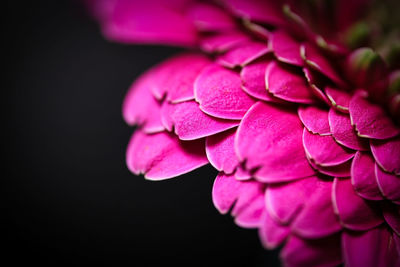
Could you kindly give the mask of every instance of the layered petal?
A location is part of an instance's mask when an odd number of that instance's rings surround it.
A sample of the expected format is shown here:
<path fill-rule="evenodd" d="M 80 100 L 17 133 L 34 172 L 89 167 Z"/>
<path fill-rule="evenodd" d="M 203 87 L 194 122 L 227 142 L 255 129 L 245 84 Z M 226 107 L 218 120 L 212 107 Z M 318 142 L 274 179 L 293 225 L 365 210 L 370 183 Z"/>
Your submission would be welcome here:
<path fill-rule="evenodd" d="M 271 46 L 274 53 L 277 59 L 282 62 L 298 66 L 304 66 L 304 61 L 300 54 L 300 43 L 299 43 L 284 31 L 276 31 L 271 34 Z"/>
<path fill-rule="evenodd" d="M 400 177 L 394 175 L 389 173 L 384 172 L 378 165 L 375 165 L 375 173 L 377 181 L 378 186 L 383 196 L 388 199 L 393 201 L 398 204 L 400 204 Z"/>
<path fill-rule="evenodd" d="M 371 140 L 371 150 L 374 157 L 376 161 L 385 171 L 393 173 L 400 176 L 400 136 L 389 140 L 380 141 L 382 140 Z"/>
<path fill-rule="evenodd" d="M 328 86 L 325 88 L 325 92 L 327 97 L 330 101 L 332 106 L 337 109 L 337 110 L 345 113 L 349 113 L 349 105 L 351 98 L 351 97 L 347 92 Z"/>
<path fill-rule="evenodd" d="M 188 11 L 188 16 L 192 21 L 197 28 L 202 31 L 225 31 L 235 29 L 236 25 L 232 17 L 230 16 L 223 10 L 214 5 L 209 4 L 205 3 L 195 3 Z"/>
<path fill-rule="evenodd" d="M 228 68 L 234 68 L 240 66 L 244 66 L 250 63 L 264 55 L 270 51 L 269 47 L 264 43 L 252 41 L 248 41 L 248 42 L 240 44 L 237 46 L 229 50 L 225 53 L 219 56 L 216 61 L 220 64 Z"/>
<path fill-rule="evenodd" d="M 320 136 L 330 135 L 331 133 L 330 127 L 328 119 L 328 113 L 327 111 L 316 106 L 308 106 L 306 107 L 299 107 L 298 112 L 299 117 L 302 122 L 307 129 L 309 131 L 315 134 L 322 135 Z"/>
<path fill-rule="evenodd" d="M 273 249 L 278 247 L 289 235 L 290 231 L 290 227 L 281 224 L 275 221 L 272 217 L 267 210 L 265 210 L 262 217 L 261 224 L 259 231 L 259 236 L 262 243 L 265 248 L 269 249 Z"/>

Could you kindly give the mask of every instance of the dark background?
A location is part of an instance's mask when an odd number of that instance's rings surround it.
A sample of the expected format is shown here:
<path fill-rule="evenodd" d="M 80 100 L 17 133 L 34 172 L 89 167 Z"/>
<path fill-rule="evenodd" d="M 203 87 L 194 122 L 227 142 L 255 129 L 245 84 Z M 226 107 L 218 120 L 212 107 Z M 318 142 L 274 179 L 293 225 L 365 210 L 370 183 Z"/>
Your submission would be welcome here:
<path fill-rule="evenodd" d="M 12 263 L 69 264 L 95 264 L 149 266 L 194 266 L 279 266 L 277 252 L 267 252 L 261 246 L 256 231 L 237 227 L 229 215 L 221 216 L 212 204 L 211 190 L 216 171 L 208 166 L 184 176 L 161 182 L 151 182 L 130 173 L 125 166 L 125 147 L 133 130 L 122 121 L 121 105 L 125 92 L 133 80 L 143 71 L 179 50 L 175 48 L 148 46 L 127 46 L 111 43 L 103 39 L 96 24 L 85 12 L 78 0 L 16 1 L 10 0 L 3 3 L 5 18 L 3 37 L 5 61 L 3 75 L 3 125 L 2 129 L 3 175 L 1 224 L 4 234 L 1 239 L 7 249 L 2 249 L 2 263 L 10 259 Z"/>

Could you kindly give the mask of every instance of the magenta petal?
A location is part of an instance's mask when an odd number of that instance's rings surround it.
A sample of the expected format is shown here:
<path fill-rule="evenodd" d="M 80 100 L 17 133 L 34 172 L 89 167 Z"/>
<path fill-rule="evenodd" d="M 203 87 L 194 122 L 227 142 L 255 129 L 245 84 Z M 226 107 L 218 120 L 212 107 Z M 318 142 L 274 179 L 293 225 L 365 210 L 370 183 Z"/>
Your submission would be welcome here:
<path fill-rule="evenodd" d="M 240 74 L 242 82 L 242 89 L 251 96 L 256 98 L 262 100 L 270 102 L 282 102 L 280 99 L 276 98 L 271 94 L 267 91 L 265 79 L 265 75 L 266 69 L 270 61 L 259 61 L 261 62 L 256 62 L 249 64 L 242 68 Z"/>
<path fill-rule="evenodd" d="M 398 251 L 396 251 L 396 246 L 391 234 L 385 226 L 381 226 L 364 232 L 343 232 L 342 245 L 346 264 L 350 267 L 357 267 L 361 266 L 366 267 L 375 267 L 400 266 L 400 259 Z"/>
<path fill-rule="evenodd" d="M 382 194 L 381 194 L 376 180 L 375 169 L 375 163 L 372 157 L 369 153 L 364 153 L 358 151 L 355 156 L 352 163 L 351 174 L 351 181 L 355 191 L 362 197 L 366 199 L 373 200 L 382 200 Z"/>
<path fill-rule="evenodd" d="M 323 174 L 325 174 L 334 177 L 349 177 L 351 174 L 350 170 L 351 170 L 352 159 L 342 164 L 334 166 L 322 166 L 315 164 L 312 160 L 308 158 L 310 164 L 314 169 Z"/>
<path fill-rule="evenodd" d="M 347 93 L 341 90 L 332 87 L 326 86 L 325 91 L 326 95 L 330 101 L 332 106 L 338 110 L 345 113 L 349 113 L 349 105 L 351 98 L 351 96 Z"/>
<path fill-rule="evenodd" d="M 300 54 L 300 44 L 289 35 L 283 31 L 276 31 L 271 34 L 271 38 L 270 42 L 271 42 L 272 49 L 277 59 L 282 62 L 288 63 L 294 65 L 300 66 L 304 65 L 304 61 Z"/>
<path fill-rule="evenodd" d="M 331 65 L 329 61 L 323 57 L 319 51 L 313 46 L 309 44 L 305 44 L 301 47 L 302 51 L 303 57 L 307 64 L 313 68 L 326 76 L 339 85 L 344 86 L 345 86 L 345 83 L 340 77 Z"/>
<path fill-rule="evenodd" d="M 109 15 L 103 21 L 103 32 L 109 39 L 125 43 L 142 43 L 193 46 L 197 41 L 197 32 L 194 26 L 184 14 L 184 10 L 173 3 L 166 4 L 162 1 L 153 0 L 147 1 L 141 1 L 119 0 L 115 4 Z"/>
<path fill-rule="evenodd" d="M 128 146 L 126 159 L 128 168 L 137 175 L 143 173 L 147 179 L 154 180 L 161 180 L 174 177 L 191 171 L 208 163 L 204 148 L 205 144 L 203 139 L 189 142 L 180 141 L 177 137 L 171 134 L 164 132 L 153 134 L 146 134 L 138 130 L 133 136 Z"/>
<path fill-rule="evenodd" d="M 383 215 L 385 220 L 398 237 L 400 237 L 400 206 L 398 205 L 393 204 L 389 203 L 383 203 Z"/>
<path fill-rule="evenodd" d="M 239 163 L 234 150 L 234 138 L 236 133 L 236 129 L 232 129 L 227 131 L 214 135 L 207 137 L 206 142 L 206 153 L 210 163 L 219 171 L 224 171 L 224 173 L 229 174 L 235 170 Z"/>
<path fill-rule="evenodd" d="M 314 183 L 314 189 L 306 195 L 302 196 L 306 203 L 304 207 L 296 217 L 292 224 L 292 231 L 303 238 L 312 239 L 320 238 L 328 236 L 340 231 L 342 227 L 337 216 L 334 211 L 331 198 L 332 186 L 332 182 L 319 179 Z"/>
<path fill-rule="evenodd" d="M 381 141 L 379 140 L 371 140 L 370 144 L 372 153 L 376 161 L 385 171 L 393 173 L 400 176 L 400 136 L 393 139 Z"/>
<path fill-rule="evenodd" d="M 194 25 L 200 30 L 205 31 L 220 31 L 234 29 L 236 25 L 232 17 L 222 10 L 214 5 L 203 3 L 197 3 L 192 6 L 187 13 L 189 18 L 193 21 Z"/>
<path fill-rule="evenodd" d="M 329 123 L 332 134 L 336 142 L 351 149 L 365 151 L 369 151 L 369 146 L 367 140 L 361 138 L 357 136 L 356 132 L 351 124 L 351 121 L 349 116 L 338 111 L 332 108 L 331 108 L 329 112 Z"/>
<path fill-rule="evenodd" d="M 225 119 L 241 119 L 247 111 L 255 102 L 252 98 L 245 93 L 241 88 L 241 82 L 240 77 L 238 74 L 231 70 L 226 69 L 218 65 L 213 65 L 203 70 L 201 74 L 198 77 L 195 83 L 195 95 L 196 101 L 200 103 L 200 109 L 206 113 L 212 116 Z"/>
<path fill-rule="evenodd" d="M 309 104 L 315 102 L 315 98 L 310 89 L 305 78 L 302 75 L 295 72 L 295 69 L 289 66 L 284 66 L 276 62 L 271 62 L 268 66 L 266 70 L 266 82 L 267 90 L 275 96 L 281 99 L 292 102 Z"/>
<path fill-rule="evenodd" d="M 235 178 L 239 180 L 248 180 L 252 178 L 252 175 L 250 171 L 248 170 L 241 164 L 242 165 L 238 165 L 238 169 L 237 167 L 235 174 Z"/>
<path fill-rule="evenodd" d="M 302 125 L 296 113 L 292 111 L 283 109 L 267 103 L 261 102 L 257 102 L 245 115 L 238 129 L 235 140 L 235 146 L 236 152 L 240 160 L 247 160 L 246 164 L 249 169 L 259 168 L 253 176 L 260 180 L 267 182 L 281 182 L 311 176 L 314 172 L 307 161 L 302 144 Z"/>
<path fill-rule="evenodd" d="M 315 106 L 309 106 L 305 107 L 299 107 L 298 112 L 299 117 L 302 122 L 307 129 L 308 130 L 313 133 L 316 134 L 323 136 L 331 134 L 330 127 L 328 119 L 328 112 L 325 110 Z"/>
<path fill-rule="evenodd" d="M 368 230 L 379 225 L 383 222 L 382 216 L 376 206 L 376 202 L 370 202 L 364 199 L 357 195 L 351 183 L 350 179 L 341 179 L 335 178 L 333 186 L 332 197 L 334 207 L 337 214 L 338 214 L 343 226 L 349 229 L 359 231 Z"/>
<path fill-rule="evenodd" d="M 258 194 L 255 198 L 251 200 L 246 207 L 242 208 L 240 212 L 236 215 L 235 219 L 235 223 L 240 226 L 246 228 L 256 228 L 260 226 L 261 222 L 262 216 L 265 210 L 265 206 L 264 195 L 262 194 Z"/>
<path fill-rule="evenodd" d="M 333 235 L 329 237 L 321 239 L 313 240 L 307 240 L 291 235 L 284 247 L 281 251 L 280 255 L 283 261 L 283 266 L 293 267 L 314 266 L 331 266 L 329 267 L 337 266 L 342 263 L 342 260 L 340 247 L 340 235 Z"/>
<path fill-rule="evenodd" d="M 222 172 L 220 172 L 216 178 L 213 185 L 212 194 L 212 198 L 214 205 L 221 214 L 225 214 L 228 213 L 240 194 L 242 182 L 238 181 L 231 175 L 227 175 Z"/>
<path fill-rule="evenodd" d="M 308 177 L 300 180 L 282 184 L 271 185 L 267 187 L 265 197 L 266 204 L 266 208 L 271 216 L 277 221 L 285 225 L 289 224 L 294 218 L 297 214 L 304 206 L 309 198 L 314 192 L 315 187 L 318 182 L 318 177 Z"/>
<path fill-rule="evenodd" d="M 176 135 L 178 135 L 181 140 L 190 140 L 197 139 L 215 134 L 237 126 L 239 123 L 239 121 L 226 120 L 212 117 L 206 114 L 200 110 L 198 103 L 192 101 L 188 101 L 173 105 L 169 109 L 170 113 L 169 116 L 174 127 Z"/>
<path fill-rule="evenodd" d="M 269 52 L 270 50 L 266 44 L 260 42 L 250 41 L 245 43 L 244 43 L 237 46 L 228 51 L 217 58 L 216 62 L 228 68 L 234 68 L 240 66 L 244 66 L 259 58 Z"/>
<path fill-rule="evenodd" d="M 261 225 L 259 229 L 259 236 L 261 241 L 263 245 L 266 249 L 274 249 L 278 247 L 288 236 L 290 232 L 289 226 L 282 225 L 277 222 L 272 218 L 267 210 L 264 210 L 261 221 Z"/>
<path fill-rule="evenodd" d="M 203 38 L 200 44 L 200 47 L 205 51 L 209 53 L 219 52 L 224 52 L 242 43 L 248 42 L 249 41 L 249 37 L 243 33 L 234 31 L 233 32 L 221 33 Z"/>
<path fill-rule="evenodd" d="M 380 190 L 384 197 L 398 204 L 400 204 L 400 177 L 394 175 L 389 173 L 384 172 L 376 163 L 375 168 L 375 173 L 378 185 Z"/>
<path fill-rule="evenodd" d="M 315 97 L 316 97 L 330 106 L 330 102 L 325 93 L 321 88 L 322 88 L 322 82 L 319 80 L 322 80 L 317 73 L 309 68 L 305 67 L 302 69 L 305 77 L 310 87 L 311 91 Z"/>
<path fill-rule="evenodd" d="M 395 136 L 400 134 L 400 128 L 397 127 L 386 114 L 380 106 L 370 103 L 367 99 L 357 94 L 353 96 L 350 102 L 349 109 L 351 120 L 357 131 L 359 136 L 368 138 L 381 139 L 387 139 Z"/>
<path fill-rule="evenodd" d="M 339 165 L 349 160 L 354 156 L 355 152 L 345 148 L 338 144 L 334 140 L 331 136 L 322 136 L 310 133 L 306 128 L 304 128 L 303 135 L 303 143 L 304 147 L 307 157 L 314 161 L 317 165 L 326 166 L 332 166 Z"/>

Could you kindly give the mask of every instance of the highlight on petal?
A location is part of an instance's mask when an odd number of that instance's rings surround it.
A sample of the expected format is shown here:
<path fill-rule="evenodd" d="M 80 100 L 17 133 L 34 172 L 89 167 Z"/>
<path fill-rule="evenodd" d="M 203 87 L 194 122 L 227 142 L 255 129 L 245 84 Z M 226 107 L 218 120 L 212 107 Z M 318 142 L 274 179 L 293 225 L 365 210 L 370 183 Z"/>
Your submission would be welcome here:
<path fill-rule="evenodd" d="M 349 160 L 344 163 L 338 165 L 332 166 L 326 166 L 316 165 L 314 161 L 307 157 L 311 166 L 317 171 L 323 174 L 328 175 L 334 177 L 349 177 L 351 174 L 351 169 L 352 159 Z"/>
<path fill-rule="evenodd" d="M 188 142 L 182 141 L 172 134 L 164 132 L 153 134 L 147 134 L 140 131 L 136 131 L 131 140 L 128 146 L 126 158 L 128 168 L 135 174 L 144 174 L 147 179 L 152 180 L 161 180 L 171 178 L 191 171 L 208 163 L 204 148 L 205 144 L 203 139 Z"/>
<path fill-rule="evenodd" d="M 282 62 L 298 66 L 304 66 L 304 61 L 300 54 L 300 44 L 284 31 L 276 31 L 271 34 L 271 46 L 274 53 L 277 59 Z"/>
<path fill-rule="evenodd" d="M 266 82 L 267 90 L 271 93 L 278 98 L 288 101 L 292 102 L 309 104 L 315 102 L 315 99 L 304 77 L 302 77 L 301 73 L 296 73 L 296 69 L 292 67 L 288 66 L 284 66 L 276 62 L 272 62 L 267 66 L 266 73 Z"/>
<path fill-rule="evenodd" d="M 393 173 L 400 176 L 400 135 L 399 137 L 387 140 L 381 141 L 383 140 L 371 140 L 370 144 L 372 153 L 376 161 L 385 171 Z"/>
<path fill-rule="evenodd" d="M 199 2 L 191 6 L 187 13 L 189 17 L 197 28 L 202 31 L 222 31 L 227 30 L 234 29 L 236 26 L 235 22 L 231 16 L 230 16 L 223 10 L 214 5 Z"/>
<path fill-rule="evenodd" d="M 362 232 L 352 232 L 344 231 L 342 239 L 342 244 L 344 255 L 344 260 L 349 267 L 356 267 L 360 266 L 371 267 L 382 266 L 380 267 L 389 266 L 399 266 L 400 262 L 400 256 L 396 249 L 396 245 L 392 238 L 393 238 L 387 227 L 382 226 Z"/>
<path fill-rule="evenodd" d="M 241 191 L 241 187 L 242 183 L 234 178 L 235 177 L 231 175 L 227 175 L 222 172 L 220 172 L 216 178 L 213 185 L 212 194 L 212 198 L 214 205 L 221 214 L 227 214 L 237 199 Z"/>
<path fill-rule="evenodd" d="M 250 63 L 271 51 L 266 44 L 260 42 L 250 41 L 245 43 L 240 44 L 225 53 L 221 55 L 217 58 L 216 62 L 228 68 L 234 68 L 240 66 L 242 67 Z"/>
<path fill-rule="evenodd" d="M 290 230 L 289 226 L 282 225 L 274 220 L 270 215 L 268 211 L 264 210 L 261 221 L 261 225 L 258 231 L 259 237 L 263 245 L 267 249 L 274 249 L 281 245 L 284 240 L 289 236 Z"/>
<path fill-rule="evenodd" d="M 199 109 L 199 104 L 193 101 L 186 101 L 188 102 L 177 103 L 179 104 L 170 105 L 168 109 L 169 114 L 163 114 L 164 120 L 168 121 L 169 127 L 173 126 L 176 135 L 182 140 L 192 140 L 197 139 L 215 134 L 237 126 L 239 123 L 239 121 L 225 120 L 213 117 L 206 114 Z"/>
<path fill-rule="evenodd" d="M 298 110 L 298 114 L 300 119 L 308 131 L 312 132 L 313 134 L 317 134 L 323 136 L 332 134 L 331 133 L 330 127 L 329 123 L 328 118 L 328 113 L 327 111 L 316 106 L 310 106 L 304 107 L 300 106 Z"/>
<path fill-rule="evenodd" d="M 310 176 L 314 173 L 306 158 L 302 144 L 302 125 L 296 113 L 292 110 L 281 108 L 271 104 L 262 102 L 258 102 L 247 112 L 240 124 L 235 139 L 235 147 L 236 153 L 241 161 L 246 160 L 246 166 L 250 169 L 256 169 L 254 176 L 261 181 L 266 182 L 280 182 L 292 180 Z"/>
<path fill-rule="evenodd" d="M 230 174 L 235 171 L 236 167 L 240 164 L 236 156 L 234 148 L 234 139 L 236 132 L 236 128 L 224 132 L 207 137 L 206 142 L 206 151 L 207 157 L 209 161 L 218 171 L 222 171 L 227 174 Z"/>
<path fill-rule="evenodd" d="M 355 94 L 352 98 L 349 105 L 350 118 L 357 131 L 359 136 L 368 138 L 379 139 L 387 139 L 396 136 L 400 134 L 400 128 L 395 125 L 392 121 L 386 114 L 384 110 L 379 106 L 371 103 L 366 99 L 358 94 Z"/>
<path fill-rule="evenodd" d="M 358 151 L 355 156 L 352 163 L 351 172 L 351 182 L 353 186 L 355 191 L 362 197 L 366 199 L 373 200 L 382 200 L 383 198 L 378 186 L 376 177 L 375 172 L 375 163 L 371 155 L 368 153 Z"/>
<path fill-rule="evenodd" d="M 224 119 L 241 119 L 247 111 L 255 102 L 252 98 L 245 93 L 241 88 L 241 82 L 239 74 L 231 70 L 226 69 L 216 64 L 205 68 L 198 77 L 195 83 L 195 96 L 196 100 L 200 105 L 200 109 L 204 112 L 212 116 Z"/>
<path fill-rule="evenodd" d="M 351 149 L 364 151 L 368 151 L 369 149 L 368 141 L 359 137 L 356 132 L 351 123 L 350 117 L 346 114 L 344 114 L 332 108 L 329 111 L 329 117 L 328 115 L 329 121 L 330 129 L 335 140 L 335 141 L 344 146 Z"/>
<path fill-rule="evenodd" d="M 345 113 L 349 113 L 349 105 L 351 98 L 349 94 L 344 91 L 328 86 L 325 88 L 325 92 L 327 97 L 330 101 L 332 106 L 337 109 L 337 110 Z"/>
<path fill-rule="evenodd" d="M 356 194 L 352 185 L 350 179 L 341 179 L 335 178 L 333 185 L 332 195 L 332 199 L 335 211 L 338 215 L 343 226 L 351 230 L 359 231 L 368 230 L 380 225 L 383 221 L 382 216 L 376 206 L 376 202 L 367 201 Z"/>
<path fill-rule="evenodd" d="M 332 166 L 339 165 L 349 160 L 354 156 L 355 152 L 343 147 L 334 141 L 334 139 L 330 136 L 322 136 L 315 134 L 310 133 L 306 128 L 304 128 L 303 135 L 303 142 L 304 148 L 308 158 L 314 161 L 317 165 L 324 166 Z"/>
<path fill-rule="evenodd" d="M 303 67 L 305 68 L 302 68 L 304 75 L 314 96 L 325 103 L 329 105 L 330 105 L 330 102 L 325 93 L 323 89 L 322 89 L 324 84 L 325 84 L 324 80 L 326 79 L 322 78 L 322 74 L 320 74 L 313 70 L 307 67 Z"/>
<path fill-rule="evenodd" d="M 378 186 L 383 196 L 388 199 L 400 205 L 400 177 L 396 176 L 393 174 L 388 173 L 384 172 L 376 163 L 375 168 L 375 173 L 377 181 Z"/>

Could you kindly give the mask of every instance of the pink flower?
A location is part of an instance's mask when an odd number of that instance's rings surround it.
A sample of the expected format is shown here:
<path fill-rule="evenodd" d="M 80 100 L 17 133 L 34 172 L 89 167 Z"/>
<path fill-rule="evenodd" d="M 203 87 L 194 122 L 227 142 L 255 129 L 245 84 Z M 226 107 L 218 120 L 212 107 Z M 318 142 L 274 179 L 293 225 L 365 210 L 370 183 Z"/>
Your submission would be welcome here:
<path fill-rule="evenodd" d="M 111 40 L 128 43 L 151 43 L 186 46 L 193 51 L 177 55 L 145 72 L 130 88 L 123 105 L 123 116 L 129 125 L 139 125 L 130 142 L 127 151 L 127 165 L 134 174 L 143 174 L 148 180 L 161 180 L 178 176 L 209 163 L 220 172 L 214 183 L 212 194 L 214 205 L 222 214 L 230 212 L 239 226 L 259 229 L 259 235 L 263 245 L 268 249 L 282 246 L 281 257 L 285 266 L 335 266 L 344 262 L 349 267 L 368 266 L 400 266 L 400 129 L 398 125 L 400 116 L 400 100 L 399 89 L 400 71 L 388 65 L 370 48 L 350 49 L 343 37 L 360 17 L 369 2 L 356 0 L 337 1 L 334 7 L 307 1 L 239 0 L 208 1 L 180 0 L 166 1 L 103 0 L 90 2 L 94 15 L 100 20 L 104 35 Z"/>

